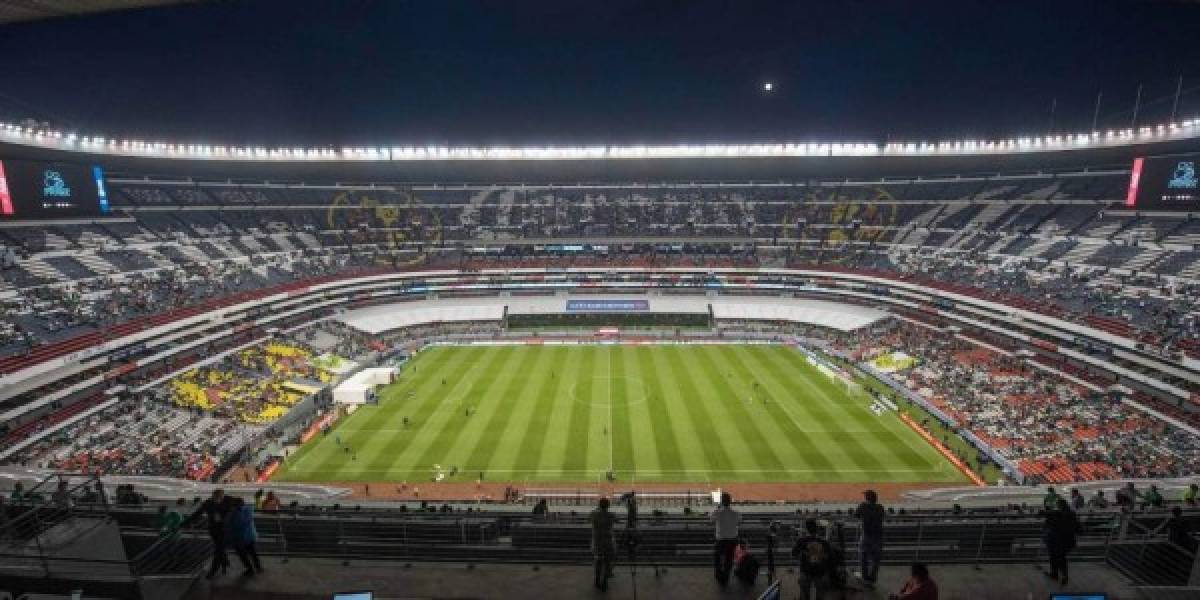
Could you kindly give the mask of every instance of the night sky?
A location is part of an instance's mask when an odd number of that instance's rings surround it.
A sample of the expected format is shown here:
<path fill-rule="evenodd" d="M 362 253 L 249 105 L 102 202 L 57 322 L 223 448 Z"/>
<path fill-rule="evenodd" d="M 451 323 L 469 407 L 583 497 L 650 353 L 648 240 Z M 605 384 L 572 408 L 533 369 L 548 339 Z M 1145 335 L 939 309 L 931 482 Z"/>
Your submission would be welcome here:
<path fill-rule="evenodd" d="M 1051 125 L 1050 105 L 1057 98 L 1056 130 L 1088 129 L 1097 92 L 1103 91 L 1101 128 L 1128 125 L 1138 83 L 1145 83 L 1142 123 L 1163 122 L 1169 115 L 1177 76 L 1185 77 L 1181 117 L 1200 115 L 1200 3 L 1167 1 L 1037 0 L 622 1 L 483 1 L 246 0 L 0 26 L 0 117 L 33 116 L 79 132 L 244 144 L 486 144 L 659 143 L 724 141 L 936 139 L 1044 133 Z M 775 82 L 773 93 L 763 93 L 763 81 Z"/>

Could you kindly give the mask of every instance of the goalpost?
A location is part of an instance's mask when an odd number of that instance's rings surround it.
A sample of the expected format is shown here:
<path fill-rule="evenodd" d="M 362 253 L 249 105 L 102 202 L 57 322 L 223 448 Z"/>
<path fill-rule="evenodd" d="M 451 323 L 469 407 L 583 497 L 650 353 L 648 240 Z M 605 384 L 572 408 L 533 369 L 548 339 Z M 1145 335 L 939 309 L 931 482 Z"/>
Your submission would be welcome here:
<path fill-rule="evenodd" d="M 844 390 L 848 395 L 857 396 L 862 394 L 862 386 L 856 381 L 846 372 L 832 368 L 823 361 L 817 359 L 811 355 L 807 355 L 809 364 L 813 365 L 819 371 Z"/>
<path fill-rule="evenodd" d="M 840 377 L 836 378 L 849 396 L 862 396 L 862 387 L 858 382 Z"/>

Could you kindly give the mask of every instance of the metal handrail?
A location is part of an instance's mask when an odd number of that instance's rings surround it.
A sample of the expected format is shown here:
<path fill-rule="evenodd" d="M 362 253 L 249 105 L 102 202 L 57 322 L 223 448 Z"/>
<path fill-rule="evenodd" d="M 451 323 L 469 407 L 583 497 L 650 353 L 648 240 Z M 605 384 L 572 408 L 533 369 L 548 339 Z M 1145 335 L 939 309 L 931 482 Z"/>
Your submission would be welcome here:
<path fill-rule="evenodd" d="M 543 517 L 525 513 L 402 513 L 398 511 L 286 511 L 256 514 L 260 555 L 281 557 L 285 561 L 295 557 L 333 558 L 343 562 L 373 560 L 480 562 L 526 562 L 576 564 L 590 561 L 590 531 L 585 514 L 553 513 Z M 979 515 L 891 515 L 886 518 L 884 564 L 898 564 L 918 560 L 931 563 L 992 564 L 1036 562 L 1044 557 L 1043 520 L 1037 515 L 997 514 Z M 1194 554 L 1179 554 L 1169 549 L 1161 526 L 1166 513 L 1080 513 L 1082 529 L 1073 561 L 1103 561 L 1120 569 L 1140 569 L 1139 580 L 1168 583 L 1162 569 L 1144 568 L 1162 551 L 1178 563 L 1196 559 Z M 125 562 L 133 576 L 194 573 L 213 549 L 203 530 L 194 523 L 174 534 L 149 540 L 159 532 L 147 524 L 148 508 L 118 507 L 110 511 L 125 536 L 144 536 L 150 545 Z M 642 559 L 665 565 L 695 565 L 709 561 L 711 554 L 711 526 L 703 516 L 645 515 L 638 526 L 643 540 Z M 773 522 L 777 524 L 777 541 L 787 547 L 809 515 L 798 513 L 748 513 L 743 520 L 743 534 L 755 550 L 763 548 Z M 845 532 L 844 554 L 849 564 L 856 562 L 861 548 L 861 524 L 844 512 L 821 515 L 827 527 L 840 526 Z M 59 570 L 63 559 L 54 558 L 54 567 Z M 28 568 L 33 555 L 22 555 Z M 51 567 L 43 562 L 42 569 L 49 574 Z M 61 514 L 48 507 L 48 515 Z M 1200 515 L 1190 510 L 1190 519 Z"/>

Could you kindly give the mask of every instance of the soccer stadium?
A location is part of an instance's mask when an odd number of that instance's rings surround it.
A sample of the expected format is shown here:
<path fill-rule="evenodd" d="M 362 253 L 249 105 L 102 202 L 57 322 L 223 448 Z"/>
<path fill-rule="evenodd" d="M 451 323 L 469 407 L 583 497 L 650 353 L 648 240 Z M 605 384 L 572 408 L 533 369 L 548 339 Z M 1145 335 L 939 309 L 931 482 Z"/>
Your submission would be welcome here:
<path fill-rule="evenodd" d="M 0 598 L 160 598 L 805 597 L 918 599 L 941 598 L 1200 598 L 1200 186 L 1200 105 L 1181 75 L 1172 97 L 1145 105 L 1141 86 L 1131 115 L 1101 123 L 1101 96 L 1089 128 L 1031 127 L 991 137 L 854 140 L 854 136 L 692 143 L 427 144 L 414 137 L 359 145 L 223 145 L 213 137 L 119 133 L 15 115 L 0 124 Z M 97 2 L 93 5 L 0 3 L 0 31 L 52 35 L 250 6 L 254 3 Z M 0 116 L 30 109 L 0 93 Z M 758 93 L 781 94 L 787 85 L 767 80 Z M 236 555 L 246 574 L 225 573 Z"/>

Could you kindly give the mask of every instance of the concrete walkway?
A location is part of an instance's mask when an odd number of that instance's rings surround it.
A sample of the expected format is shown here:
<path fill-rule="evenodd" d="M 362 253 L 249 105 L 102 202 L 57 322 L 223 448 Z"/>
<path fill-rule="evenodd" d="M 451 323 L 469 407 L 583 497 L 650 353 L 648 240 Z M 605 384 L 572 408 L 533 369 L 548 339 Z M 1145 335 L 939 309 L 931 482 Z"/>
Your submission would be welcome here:
<path fill-rule="evenodd" d="M 345 566 L 334 560 L 294 560 L 285 564 L 276 559 L 266 560 L 266 572 L 251 578 L 233 575 L 242 571 L 240 566 L 231 567 L 230 574 L 210 582 L 201 580 L 188 596 L 188 600 L 261 598 L 284 600 L 329 600 L 334 592 L 374 590 L 376 600 L 430 598 L 624 598 L 705 600 L 710 599 L 756 598 L 767 585 L 763 576 L 752 590 L 734 581 L 725 589 L 718 588 L 708 569 L 688 568 L 669 569 L 657 576 L 649 569 L 637 569 L 635 597 L 634 580 L 628 567 L 619 567 L 607 593 L 598 592 L 591 586 L 591 568 L 554 566 L 535 570 L 532 566 L 483 565 L 472 568 L 462 565 L 376 562 L 360 562 Z M 931 565 L 931 572 L 941 588 L 941 600 L 1046 600 L 1053 591 L 1104 592 L 1111 600 L 1138 598 L 1124 577 L 1101 564 L 1074 564 L 1071 584 L 1065 588 L 1052 582 L 1031 565 L 985 566 L 980 571 L 968 566 Z M 848 591 L 845 599 L 881 600 L 899 588 L 907 574 L 907 568 L 891 567 L 881 570 L 879 589 L 870 591 Z M 799 597 L 794 572 L 780 573 L 784 583 L 784 598 Z"/>

